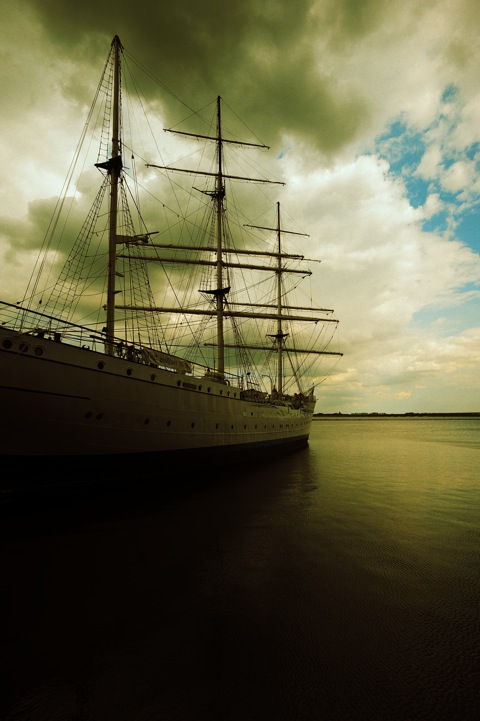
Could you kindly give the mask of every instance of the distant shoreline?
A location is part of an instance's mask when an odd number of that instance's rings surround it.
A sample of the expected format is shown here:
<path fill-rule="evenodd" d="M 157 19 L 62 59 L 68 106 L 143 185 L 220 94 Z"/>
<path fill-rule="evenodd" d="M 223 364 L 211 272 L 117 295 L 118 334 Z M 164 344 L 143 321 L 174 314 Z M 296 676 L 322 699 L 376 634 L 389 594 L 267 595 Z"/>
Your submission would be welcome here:
<path fill-rule="evenodd" d="M 389 417 L 400 418 L 425 417 L 434 418 L 457 417 L 476 418 L 480 417 L 480 412 L 454 412 L 434 413 L 428 412 L 416 413 L 412 412 L 400 414 L 392 413 L 381 413 L 377 412 L 367 413 L 339 413 L 317 413 L 312 417 L 315 419 L 332 418 L 336 419 L 367 418 L 391 418 Z"/>

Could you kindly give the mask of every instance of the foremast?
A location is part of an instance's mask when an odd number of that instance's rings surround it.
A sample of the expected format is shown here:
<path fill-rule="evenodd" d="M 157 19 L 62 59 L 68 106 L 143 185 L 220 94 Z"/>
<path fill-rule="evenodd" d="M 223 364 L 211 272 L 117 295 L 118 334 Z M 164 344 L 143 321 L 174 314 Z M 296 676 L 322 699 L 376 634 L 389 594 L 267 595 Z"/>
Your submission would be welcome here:
<path fill-rule="evenodd" d="M 112 150 L 110 159 L 105 163 L 97 163 L 96 166 L 107 170 L 110 176 L 109 226 L 108 249 L 108 265 L 105 336 L 105 352 L 109 355 L 113 355 L 115 351 L 115 308 L 116 286 L 116 263 L 118 236 L 118 191 L 122 168 L 120 129 L 121 72 L 121 57 L 122 47 L 119 37 L 115 36 L 112 42 L 113 64 L 112 122 Z"/>

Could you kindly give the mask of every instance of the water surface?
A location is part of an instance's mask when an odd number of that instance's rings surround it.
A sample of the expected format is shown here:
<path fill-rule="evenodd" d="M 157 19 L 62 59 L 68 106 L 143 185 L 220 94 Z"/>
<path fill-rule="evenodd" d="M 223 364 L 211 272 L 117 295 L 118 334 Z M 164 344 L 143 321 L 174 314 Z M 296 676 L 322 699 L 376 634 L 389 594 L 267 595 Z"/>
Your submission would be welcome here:
<path fill-rule="evenodd" d="M 175 476 L 148 469 L 159 489 L 145 486 L 11 511 L 2 523 L 2 594 L 7 622 L 2 644 L 4 690 L 0 716 L 8 721 L 84 719 L 99 721 L 292 719 L 475 719 L 479 706 L 480 637 L 479 616 L 480 419 L 379 419 L 323 419 L 314 422 L 309 449 L 265 465 L 218 472 L 214 467 L 197 489 L 187 482 L 184 468 Z"/>

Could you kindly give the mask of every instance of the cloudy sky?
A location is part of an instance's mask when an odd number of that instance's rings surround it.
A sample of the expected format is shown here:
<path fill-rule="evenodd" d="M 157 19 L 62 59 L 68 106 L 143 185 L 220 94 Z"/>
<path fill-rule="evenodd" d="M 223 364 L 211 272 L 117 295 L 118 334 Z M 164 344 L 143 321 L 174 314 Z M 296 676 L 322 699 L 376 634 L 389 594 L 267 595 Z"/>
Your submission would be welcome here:
<path fill-rule="evenodd" d="M 1 174 L 0 243 L 3 299 L 17 301 L 33 263 L 32 229 L 47 221 L 51 198 L 59 192 L 113 36 L 118 33 L 126 49 L 192 107 L 202 107 L 220 94 L 272 149 L 276 176 L 289 180 L 281 202 L 309 235 L 307 254 L 323 259 L 318 272 L 319 304 L 335 308 L 340 324 L 336 345 L 345 355 L 318 391 L 317 411 L 349 412 L 480 411 L 480 89 L 480 11 L 477 0 L 246 0 L 229 4 L 223 0 L 131 1 L 5 0 L 0 5 Z M 162 100 L 167 118 L 170 112 L 169 94 Z"/>

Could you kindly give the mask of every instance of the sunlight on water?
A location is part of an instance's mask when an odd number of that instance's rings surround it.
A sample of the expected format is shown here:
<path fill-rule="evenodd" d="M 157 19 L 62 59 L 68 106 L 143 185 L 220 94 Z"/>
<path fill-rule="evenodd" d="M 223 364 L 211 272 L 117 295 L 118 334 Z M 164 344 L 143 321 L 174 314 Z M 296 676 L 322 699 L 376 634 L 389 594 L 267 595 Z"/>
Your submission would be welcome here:
<path fill-rule="evenodd" d="M 455 565 L 455 558 L 460 554 L 466 574 L 474 571 L 469 562 L 470 553 L 478 542 L 477 529 L 480 507 L 480 485 L 478 475 L 480 425 L 478 421 L 401 420 L 316 422 L 311 445 L 317 469 L 328 468 L 328 485 L 319 492 L 316 512 L 327 504 L 340 532 L 337 541 L 365 544 L 365 561 L 366 565 L 377 564 L 377 571 L 387 575 L 401 573 L 398 559 L 402 559 L 404 573 L 408 574 L 409 562 L 420 580 L 422 570 L 429 575 L 459 573 L 462 569 Z M 375 436 L 372 443 L 372 425 Z"/>

